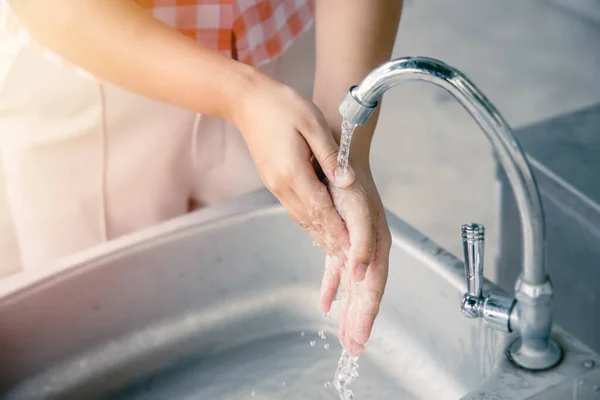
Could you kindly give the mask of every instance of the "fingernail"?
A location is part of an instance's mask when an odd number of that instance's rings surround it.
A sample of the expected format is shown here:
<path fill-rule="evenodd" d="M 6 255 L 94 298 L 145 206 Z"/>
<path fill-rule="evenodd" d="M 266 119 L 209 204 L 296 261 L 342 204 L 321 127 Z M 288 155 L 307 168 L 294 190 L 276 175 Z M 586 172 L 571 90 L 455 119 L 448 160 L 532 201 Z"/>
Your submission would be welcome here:
<path fill-rule="evenodd" d="M 355 279 L 359 281 L 361 281 L 365 278 L 367 267 L 367 266 L 368 265 L 360 263 L 362 264 L 358 264 L 355 269 Z"/>
<path fill-rule="evenodd" d="M 344 188 L 348 186 L 353 183 L 354 179 L 354 172 L 349 166 L 344 168 L 337 168 L 334 173 L 334 183 L 337 187 Z"/>

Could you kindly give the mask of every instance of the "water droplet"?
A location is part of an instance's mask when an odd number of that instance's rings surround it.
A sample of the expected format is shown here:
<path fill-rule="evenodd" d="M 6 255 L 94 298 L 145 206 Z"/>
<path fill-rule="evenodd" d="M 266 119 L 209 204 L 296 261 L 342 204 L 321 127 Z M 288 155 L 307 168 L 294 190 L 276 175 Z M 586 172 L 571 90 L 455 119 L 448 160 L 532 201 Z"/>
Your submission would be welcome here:
<path fill-rule="evenodd" d="M 282 381 L 282 386 L 285 387 L 286 386 L 286 382 L 284 381 Z"/>
<path fill-rule="evenodd" d="M 324 381 L 324 386 L 325 388 L 329 388 L 331 387 L 331 383 L 330 381 L 326 381 L 325 383 Z"/>
<path fill-rule="evenodd" d="M 585 385 L 585 381 L 582 379 L 578 381 L 579 386 L 583 386 Z"/>
<path fill-rule="evenodd" d="M 352 357 L 344 350 L 342 350 L 342 354 L 338 362 L 338 366 L 334 376 L 333 384 L 337 391 L 341 399 L 347 400 L 349 399 L 353 399 L 353 391 L 347 387 L 358 377 L 358 357 Z"/>
<path fill-rule="evenodd" d="M 316 247 L 320 247 L 320 245 L 317 241 L 313 241 L 312 244 L 312 246 Z"/>
<path fill-rule="evenodd" d="M 478 395 L 480 396 L 484 396 L 485 394 L 485 392 L 483 391 L 478 391 Z"/>
<path fill-rule="evenodd" d="M 250 394 L 252 396 L 250 397 L 255 397 L 256 394 L 254 390 L 252 390 Z"/>
<path fill-rule="evenodd" d="M 583 362 L 583 366 L 586 368 L 590 369 L 594 367 L 595 365 L 594 361 L 589 359 Z"/>
<path fill-rule="evenodd" d="M 600 391 L 600 385 L 595 385 L 593 388 L 594 391 Z"/>
<path fill-rule="evenodd" d="M 303 337 L 305 336 L 305 332 L 303 331 L 299 334 Z"/>
<path fill-rule="evenodd" d="M 315 347 L 316 343 L 316 342 L 315 340 L 311 340 L 309 343 L 310 347 Z"/>
<path fill-rule="evenodd" d="M 330 347 L 331 346 L 327 343 L 324 344 L 324 349 L 328 350 Z"/>
<path fill-rule="evenodd" d="M 318 335 L 321 339 L 326 340 L 327 338 L 327 337 L 324 333 L 324 331 L 320 330 L 322 331 L 318 331 Z"/>

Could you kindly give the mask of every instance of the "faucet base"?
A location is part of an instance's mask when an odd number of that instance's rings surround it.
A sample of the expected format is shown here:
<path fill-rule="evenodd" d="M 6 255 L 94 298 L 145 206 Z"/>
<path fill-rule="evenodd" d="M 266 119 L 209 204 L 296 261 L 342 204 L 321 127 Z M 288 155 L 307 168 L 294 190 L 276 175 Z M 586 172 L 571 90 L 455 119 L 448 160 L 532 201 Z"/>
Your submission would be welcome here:
<path fill-rule="evenodd" d="M 562 352 L 559 346 L 555 342 L 550 339 L 548 342 L 548 347 L 543 351 L 531 351 L 533 350 L 523 348 L 521 339 L 519 338 L 512 343 L 507 353 L 509 359 L 520 368 L 532 371 L 540 371 L 549 369 L 557 365 L 562 360 Z"/>

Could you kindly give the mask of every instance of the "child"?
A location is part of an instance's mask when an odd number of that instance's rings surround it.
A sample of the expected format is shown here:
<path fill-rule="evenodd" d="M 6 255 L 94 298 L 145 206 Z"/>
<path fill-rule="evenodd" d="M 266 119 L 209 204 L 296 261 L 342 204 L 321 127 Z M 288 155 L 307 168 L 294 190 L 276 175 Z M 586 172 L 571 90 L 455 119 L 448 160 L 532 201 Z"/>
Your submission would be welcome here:
<path fill-rule="evenodd" d="M 341 120 L 336 108 L 348 88 L 362 79 L 373 68 L 390 57 L 401 8 L 399 0 L 355 0 L 351 7 L 344 0 L 241 0 L 2 0 L 0 67 L 0 139 L 9 207 L 20 250 L 22 269 L 40 268 L 53 260 L 144 227 L 258 188 L 262 182 L 283 204 L 293 219 L 303 226 L 329 254 L 323 286 L 322 309 L 328 311 L 341 275 L 334 272 L 344 264 L 355 281 L 367 280 L 362 295 L 352 288 L 340 326 L 340 340 L 352 354 L 358 354 L 367 340 L 385 285 L 390 240 L 381 202 L 370 173 L 368 154 L 376 118 L 356 133 L 351 158 L 355 173 L 345 174 L 335 171 Z M 304 68 L 303 58 L 310 57 L 316 43 L 315 76 Z M 317 165 L 332 185 L 330 193 L 318 177 Z M 315 40 L 311 29 L 313 12 L 317 14 Z"/>

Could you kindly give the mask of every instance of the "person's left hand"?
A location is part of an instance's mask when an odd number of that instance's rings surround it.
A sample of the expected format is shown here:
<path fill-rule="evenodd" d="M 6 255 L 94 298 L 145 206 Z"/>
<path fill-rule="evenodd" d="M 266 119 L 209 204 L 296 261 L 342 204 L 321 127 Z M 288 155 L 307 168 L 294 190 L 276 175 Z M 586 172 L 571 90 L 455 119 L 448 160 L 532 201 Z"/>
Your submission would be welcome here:
<path fill-rule="evenodd" d="M 354 168 L 355 182 L 347 188 L 338 188 L 333 185 L 328 185 L 335 207 L 345 222 L 350 236 L 350 246 L 345 263 L 337 258 L 330 256 L 326 256 L 326 266 L 322 282 L 320 307 L 323 312 L 329 312 L 339 285 L 341 290 L 341 296 L 338 320 L 338 339 L 351 356 L 356 357 L 362 352 L 369 337 L 383 296 L 388 273 L 389 254 L 391 246 L 391 238 L 382 203 L 374 182 L 368 165 L 358 165 Z M 369 253 L 373 255 L 372 260 L 368 265 L 361 265 L 354 262 L 355 254 L 364 254 Z"/>

